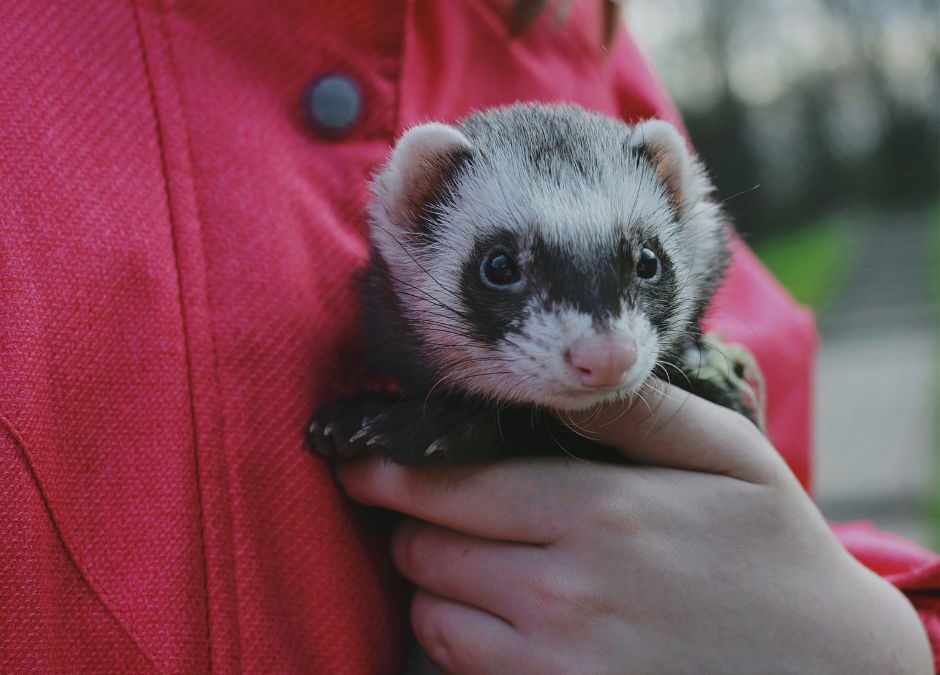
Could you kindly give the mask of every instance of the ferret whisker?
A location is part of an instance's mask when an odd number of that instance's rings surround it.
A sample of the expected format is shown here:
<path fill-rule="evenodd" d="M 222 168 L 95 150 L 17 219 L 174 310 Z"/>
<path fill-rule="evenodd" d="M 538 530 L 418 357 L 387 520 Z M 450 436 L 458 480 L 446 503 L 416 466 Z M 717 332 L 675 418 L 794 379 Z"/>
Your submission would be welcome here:
<path fill-rule="evenodd" d="M 661 369 L 668 384 L 672 385 L 672 383 L 666 366 L 672 367 L 677 372 L 682 375 L 689 387 L 693 386 L 692 381 L 682 368 L 675 364 L 665 360 L 657 360 L 654 366 Z"/>
<path fill-rule="evenodd" d="M 734 370 L 735 361 L 730 357 L 719 347 L 709 342 L 703 341 L 701 344 L 705 349 L 709 349 L 718 354 L 725 360 L 726 367 L 728 368 L 726 375 L 730 375 Z"/>
<path fill-rule="evenodd" d="M 434 317 L 442 322 L 443 325 L 448 325 L 458 329 L 458 326 L 452 326 L 455 322 L 453 316 L 440 313 L 440 312 L 424 308 L 424 314 L 430 317 Z M 425 300 L 421 297 L 411 293 L 403 292 L 400 294 L 405 297 L 412 297 L 418 300 Z M 419 316 L 416 320 L 422 320 Z"/>
<path fill-rule="evenodd" d="M 459 366 L 469 362 L 478 363 L 498 363 L 502 364 L 507 363 L 514 363 L 513 359 L 503 357 L 491 356 L 473 355 L 459 361 L 453 362 L 448 362 L 448 366 Z"/>
<path fill-rule="evenodd" d="M 667 383 L 671 385 L 671 380 L 668 371 L 665 367 L 660 361 L 655 361 L 653 369 L 654 374 L 658 368 L 662 371 L 662 378 L 666 380 Z"/>
<path fill-rule="evenodd" d="M 567 420 L 561 419 L 561 424 L 570 432 L 580 437 L 593 442 L 599 442 L 599 437 L 590 435 L 589 433 L 584 430 L 577 427 Z"/>
<path fill-rule="evenodd" d="M 376 223 L 373 225 L 381 230 L 393 240 L 395 241 L 418 268 L 423 272 L 437 285 L 444 291 L 449 293 L 459 300 L 459 295 L 444 286 L 432 275 L 428 272 L 426 268 L 418 262 L 408 249 L 408 247 L 402 242 L 391 232 L 386 228 Z"/>
<path fill-rule="evenodd" d="M 650 389 L 654 391 L 656 395 L 659 400 L 669 400 L 678 402 L 680 400 L 674 396 L 670 395 L 667 390 L 653 387 L 652 382 L 648 383 Z"/>
<path fill-rule="evenodd" d="M 495 415 L 498 434 L 502 442 L 505 446 L 509 445 L 507 441 L 503 432 L 500 415 L 501 412 L 500 403 L 497 399 L 496 404 L 496 411 Z"/>
<path fill-rule="evenodd" d="M 454 317 L 455 315 L 452 310 L 449 314 L 433 308 L 422 308 L 422 313 L 413 318 L 415 321 L 428 320 L 437 320 L 442 325 L 460 329 L 467 332 L 467 329 L 456 324 Z M 423 297 L 409 292 L 402 292 L 402 296 L 412 298 L 416 300 L 423 300 Z"/>
<path fill-rule="evenodd" d="M 599 426 L 604 427 L 610 426 L 620 420 L 623 416 L 627 414 L 631 406 L 626 406 L 612 419 L 599 424 Z M 639 391 L 635 393 L 639 395 Z M 640 396 L 640 397 L 642 401 L 642 396 Z"/>
<path fill-rule="evenodd" d="M 597 442 L 601 436 L 598 435 L 593 435 L 586 429 L 576 423 L 570 416 L 570 414 L 566 415 L 563 414 L 559 416 L 562 423 L 565 426 L 571 431 L 585 439 Z"/>
<path fill-rule="evenodd" d="M 469 318 L 463 313 L 445 304 L 423 289 L 395 276 L 386 270 L 385 274 L 391 279 L 397 283 L 404 285 L 413 290 L 421 294 L 427 300 L 433 304 L 466 320 Z"/>
<path fill-rule="evenodd" d="M 601 406 L 595 406 L 590 412 L 587 419 L 585 420 L 585 424 L 592 424 L 601 416 L 603 409 Z"/>
<path fill-rule="evenodd" d="M 759 183 L 740 191 L 718 201 L 717 204 L 722 205 L 745 194 L 749 193 L 758 189 L 762 186 Z"/>
<path fill-rule="evenodd" d="M 639 202 L 639 198 L 641 191 L 642 186 L 640 181 L 637 181 L 637 187 L 634 196 L 632 205 L 626 223 L 628 224 L 632 224 L 635 213 L 636 208 Z M 639 156 L 637 156 L 637 161 L 639 164 Z"/>
<path fill-rule="evenodd" d="M 444 304 L 437 298 L 425 290 L 406 281 L 393 276 L 389 274 L 387 274 L 393 281 L 401 284 L 412 290 L 406 291 L 399 290 L 399 295 L 430 303 L 440 309 L 446 310 L 447 314 L 438 314 L 442 317 L 452 318 L 451 315 L 461 316 L 460 312 L 452 307 Z"/>
<path fill-rule="evenodd" d="M 416 320 L 413 325 L 419 325 L 425 327 L 429 333 L 438 334 L 443 334 L 460 338 L 465 338 L 469 341 L 465 344 L 469 347 L 472 336 L 462 331 L 450 327 L 440 323 L 427 320 Z"/>
<path fill-rule="evenodd" d="M 547 427 L 549 435 L 555 444 L 568 456 L 577 461 L 588 464 L 594 463 L 585 458 L 577 456 L 567 449 L 557 438 L 550 423 Z"/>
<path fill-rule="evenodd" d="M 426 402 L 431 396 L 435 388 L 442 385 L 450 385 L 459 384 L 476 378 L 500 375 L 512 375 L 512 371 L 501 370 L 501 371 L 480 372 L 461 375 L 457 378 L 448 373 L 440 377 L 431 388 L 426 397 Z"/>
<path fill-rule="evenodd" d="M 681 413 L 685 406 L 693 395 L 692 393 L 685 392 L 685 396 L 681 401 L 677 398 L 668 396 L 663 390 L 657 390 L 653 389 L 661 399 L 668 399 L 679 403 L 679 405 L 668 419 L 661 422 L 661 425 L 666 425 L 671 423 L 673 419 Z M 653 431 L 654 426 L 651 426 L 646 435 L 647 435 Z"/>

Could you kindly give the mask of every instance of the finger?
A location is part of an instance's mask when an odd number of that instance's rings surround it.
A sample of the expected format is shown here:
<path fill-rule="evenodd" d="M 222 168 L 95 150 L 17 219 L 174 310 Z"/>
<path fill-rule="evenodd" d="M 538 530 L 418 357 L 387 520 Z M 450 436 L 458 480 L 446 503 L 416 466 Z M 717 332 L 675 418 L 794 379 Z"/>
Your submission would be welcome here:
<path fill-rule="evenodd" d="M 402 574 L 417 586 L 436 595 L 479 608 L 510 622 L 520 619 L 521 599 L 533 570 L 540 568 L 545 561 L 544 548 L 535 545 L 503 542 L 471 537 L 458 532 L 416 521 L 407 521 L 398 528 L 392 541 L 392 552 L 396 566 Z"/>
<path fill-rule="evenodd" d="M 763 482 L 770 479 L 779 465 L 779 456 L 759 430 L 742 415 L 658 380 L 654 380 L 645 386 L 631 406 L 621 403 L 606 406 L 569 419 L 579 431 L 603 444 L 613 447 L 633 461 L 665 467 L 732 476 L 751 482 Z"/>
<path fill-rule="evenodd" d="M 522 638 L 510 624 L 484 611 L 418 590 L 415 594 L 411 609 L 411 619 L 416 638 L 431 659 L 446 672 L 454 675 L 519 672 L 514 666 L 522 649 Z"/>
<path fill-rule="evenodd" d="M 398 511 L 441 526 L 477 537 L 535 544 L 548 544 L 560 540 L 578 517 L 570 505 L 583 502 L 586 495 L 595 497 L 624 491 L 624 468 L 598 463 L 573 463 L 557 458 L 507 459 L 486 465 L 408 469 L 375 459 L 353 462 L 338 468 L 337 476 L 349 496 L 357 501 Z"/>

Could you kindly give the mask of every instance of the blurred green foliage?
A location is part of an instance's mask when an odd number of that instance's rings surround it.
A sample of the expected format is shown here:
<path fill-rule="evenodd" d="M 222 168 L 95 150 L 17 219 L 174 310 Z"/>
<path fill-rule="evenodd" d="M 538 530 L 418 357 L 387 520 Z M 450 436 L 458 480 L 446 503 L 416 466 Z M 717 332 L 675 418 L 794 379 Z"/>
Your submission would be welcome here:
<path fill-rule="evenodd" d="M 833 296 L 850 264 L 853 250 L 851 231 L 844 222 L 836 218 L 827 218 L 787 233 L 764 239 L 754 244 L 755 252 L 768 268 L 798 301 L 813 308 L 817 313 L 824 311 L 828 302 Z"/>

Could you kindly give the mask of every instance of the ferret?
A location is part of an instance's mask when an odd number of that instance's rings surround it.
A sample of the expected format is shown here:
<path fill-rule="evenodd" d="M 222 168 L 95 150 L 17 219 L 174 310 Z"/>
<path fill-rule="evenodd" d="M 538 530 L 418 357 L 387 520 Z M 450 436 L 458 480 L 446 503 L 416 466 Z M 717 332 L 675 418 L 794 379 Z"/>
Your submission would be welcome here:
<path fill-rule="evenodd" d="M 703 372 L 702 362 L 714 362 L 699 323 L 728 265 L 730 229 L 705 170 L 674 126 L 656 118 L 632 125 L 570 105 L 517 104 L 472 113 L 455 124 L 424 123 L 405 131 L 373 181 L 369 225 L 370 259 L 361 276 L 362 326 L 366 362 L 375 374 L 398 383 L 396 393 L 365 393 L 331 402 L 317 410 L 307 429 L 308 444 L 323 454 L 345 457 L 374 453 L 404 465 L 468 462 L 501 455 L 564 452 L 578 456 L 603 456 L 603 451 L 563 422 L 568 413 L 636 396 L 654 376 L 741 412 L 758 424 L 759 411 L 748 400 L 742 361 Z"/>

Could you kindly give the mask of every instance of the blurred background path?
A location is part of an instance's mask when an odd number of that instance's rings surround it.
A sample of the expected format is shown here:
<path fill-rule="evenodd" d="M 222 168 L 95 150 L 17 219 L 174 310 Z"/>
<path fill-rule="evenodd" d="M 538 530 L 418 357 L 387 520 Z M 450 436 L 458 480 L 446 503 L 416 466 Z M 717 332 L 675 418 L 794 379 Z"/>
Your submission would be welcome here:
<path fill-rule="evenodd" d="M 822 344 L 817 368 L 816 495 L 825 514 L 835 520 L 867 518 L 890 530 L 927 544 L 935 544 L 935 530 L 931 520 L 938 480 L 937 447 L 938 374 L 936 358 L 940 335 L 932 290 L 934 277 L 933 238 L 929 212 L 915 210 L 858 216 L 844 254 L 851 262 L 820 321 Z"/>

